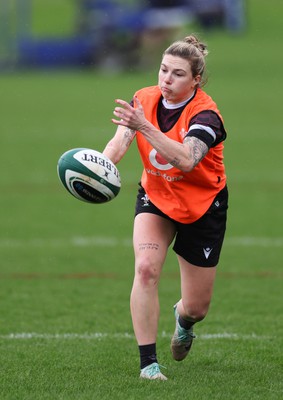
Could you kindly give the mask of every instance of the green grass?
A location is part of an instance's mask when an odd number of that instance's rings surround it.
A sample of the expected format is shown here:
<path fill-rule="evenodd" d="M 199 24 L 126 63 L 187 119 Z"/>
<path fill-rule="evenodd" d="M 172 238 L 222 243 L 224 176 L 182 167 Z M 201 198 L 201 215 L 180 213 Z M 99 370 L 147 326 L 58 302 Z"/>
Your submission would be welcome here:
<path fill-rule="evenodd" d="M 276 0 L 268 1 L 249 1 L 250 24 L 247 33 L 241 36 L 232 36 L 217 32 L 204 36 L 210 48 L 209 62 L 210 80 L 206 89 L 216 100 L 223 114 L 228 134 L 225 150 L 225 158 L 230 191 L 229 224 L 210 311 L 206 319 L 196 327 L 197 338 L 189 358 L 182 363 L 173 363 L 169 350 L 170 335 L 174 327 L 172 306 L 179 296 L 179 275 L 174 253 L 169 251 L 160 286 L 161 315 L 158 342 L 159 362 L 166 366 L 167 382 L 143 382 L 138 379 L 139 363 L 129 310 L 129 297 L 133 275 L 133 254 L 131 246 L 132 221 L 137 184 L 142 169 L 135 144 L 119 165 L 122 181 L 122 188 L 118 198 L 108 204 L 95 206 L 82 203 L 71 197 L 60 184 L 56 172 L 57 159 L 66 149 L 83 146 L 101 150 L 115 131 L 110 121 L 116 97 L 130 99 L 134 90 L 156 82 L 156 73 L 105 75 L 94 71 L 26 72 L 1 75 L 0 82 L 2 186 L 0 200 L 1 220 L 0 243 L 1 264 L 0 273 L 0 400 L 24 400 L 151 399 L 189 398 L 195 400 L 279 399 L 283 396 L 282 377 L 282 267 L 283 259 L 282 210 L 283 182 L 282 165 L 281 104 L 282 82 L 281 26 L 282 4 Z"/>
<path fill-rule="evenodd" d="M 53 0 L 29 0 L 32 8 L 31 23 L 30 29 L 32 34 L 39 36 L 61 36 L 72 35 L 77 28 L 77 24 L 79 23 L 78 12 L 79 11 L 78 6 L 79 2 L 71 0 L 59 0 L 61 1 Z"/>

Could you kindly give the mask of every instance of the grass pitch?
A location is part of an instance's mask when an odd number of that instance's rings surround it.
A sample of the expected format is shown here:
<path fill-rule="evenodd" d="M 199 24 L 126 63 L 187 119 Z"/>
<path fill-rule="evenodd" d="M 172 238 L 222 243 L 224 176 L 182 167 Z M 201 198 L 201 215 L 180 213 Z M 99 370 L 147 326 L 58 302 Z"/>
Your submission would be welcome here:
<path fill-rule="evenodd" d="M 60 399 L 65 400 L 114 399 L 158 399 L 189 398 L 195 400 L 282 399 L 282 264 L 283 260 L 282 209 L 282 140 L 280 120 L 282 84 L 281 25 L 282 5 L 273 0 L 267 4 L 261 1 L 250 1 L 250 24 L 246 35 L 235 37 L 214 33 L 205 37 L 211 52 L 209 59 L 210 81 L 206 89 L 216 100 L 224 117 L 228 133 L 225 155 L 230 193 L 229 223 L 211 308 L 206 320 L 196 326 L 197 337 L 189 358 L 181 363 L 173 362 L 169 350 L 170 336 L 174 329 L 173 304 L 179 296 L 179 273 L 173 252 L 169 251 L 160 286 L 161 315 L 158 342 L 159 363 L 166 366 L 167 382 L 145 382 L 139 380 L 139 361 L 129 313 L 129 296 L 133 275 L 133 254 L 131 246 L 133 211 L 141 164 L 134 144 L 119 166 L 123 186 L 118 197 L 108 204 L 94 206 L 80 202 L 67 193 L 58 180 L 56 172 L 57 159 L 65 150 L 75 147 L 90 147 L 101 151 L 114 132 L 111 120 L 115 97 L 129 99 L 137 88 L 156 83 L 156 73 L 107 76 L 90 71 L 24 73 L 0 76 L 2 190 L 0 199 L 1 221 L 0 244 L 1 260 L 0 279 L 0 353 L 1 359 L 0 400 Z"/>

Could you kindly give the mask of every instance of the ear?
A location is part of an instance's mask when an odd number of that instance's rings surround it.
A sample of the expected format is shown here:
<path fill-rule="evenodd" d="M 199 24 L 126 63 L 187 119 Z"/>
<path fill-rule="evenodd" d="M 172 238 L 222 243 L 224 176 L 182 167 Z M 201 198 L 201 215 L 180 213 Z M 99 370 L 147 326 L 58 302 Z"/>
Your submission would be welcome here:
<path fill-rule="evenodd" d="M 201 75 L 196 75 L 196 78 L 195 76 L 193 80 L 196 87 L 197 86 L 200 84 L 201 80 Z"/>

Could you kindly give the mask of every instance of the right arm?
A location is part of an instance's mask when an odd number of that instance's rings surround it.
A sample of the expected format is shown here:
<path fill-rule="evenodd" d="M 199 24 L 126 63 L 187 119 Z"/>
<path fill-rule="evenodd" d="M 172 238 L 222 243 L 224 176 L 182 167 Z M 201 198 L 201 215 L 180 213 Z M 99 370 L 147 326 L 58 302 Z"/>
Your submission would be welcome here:
<path fill-rule="evenodd" d="M 118 126 L 118 127 L 114 136 L 107 144 L 103 152 L 114 164 L 116 164 L 120 161 L 127 151 L 135 136 L 136 132 L 133 130 L 127 127 L 123 126 Z"/>

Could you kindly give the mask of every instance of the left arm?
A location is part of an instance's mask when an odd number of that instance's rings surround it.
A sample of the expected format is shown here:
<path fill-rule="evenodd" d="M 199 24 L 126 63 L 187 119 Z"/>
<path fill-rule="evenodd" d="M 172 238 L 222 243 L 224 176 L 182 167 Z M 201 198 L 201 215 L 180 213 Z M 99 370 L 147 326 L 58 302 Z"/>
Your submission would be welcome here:
<path fill-rule="evenodd" d="M 154 147 L 156 151 L 172 165 L 184 172 L 190 172 L 202 160 L 209 150 L 208 146 L 198 138 L 190 136 L 185 137 L 183 144 L 167 137 L 150 122 L 145 117 L 143 108 L 139 100 L 135 97 L 137 108 L 131 107 L 131 104 L 119 99 L 115 102 L 123 107 L 115 107 L 114 115 L 121 120 L 112 119 L 112 122 L 117 125 L 124 126 L 134 130 L 140 131 L 149 143 Z"/>
<path fill-rule="evenodd" d="M 118 126 L 116 132 L 114 136 L 107 144 L 103 151 L 103 155 L 104 154 L 115 164 L 117 164 L 123 157 L 127 151 L 135 136 L 135 131 L 134 131 L 129 128 L 125 126 Z"/>

